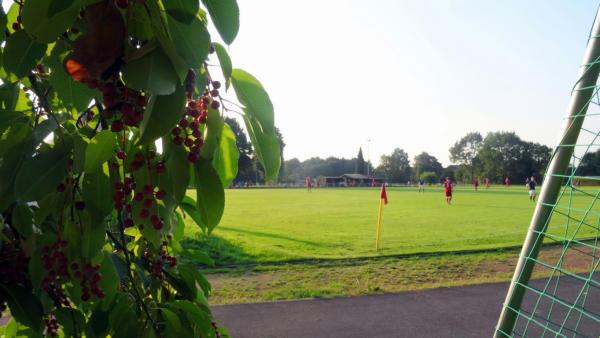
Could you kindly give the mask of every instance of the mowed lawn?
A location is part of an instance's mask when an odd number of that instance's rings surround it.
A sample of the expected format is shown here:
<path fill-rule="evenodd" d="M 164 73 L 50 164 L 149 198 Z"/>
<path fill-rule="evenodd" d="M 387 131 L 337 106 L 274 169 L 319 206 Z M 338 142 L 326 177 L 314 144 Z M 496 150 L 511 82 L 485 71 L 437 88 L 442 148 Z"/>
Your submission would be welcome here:
<path fill-rule="evenodd" d="M 186 234 L 191 238 L 185 245 L 207 249 L 220 265 L 253 262 L 270 262 L 303 259 L 351 258 L 426 252 L 433 252 L 504 247 L 522 244 L 535 204 L 529 200 L 524 186 L 514 186 L 509 189 L 498 186 L 476 192 L 470 186 L 456 187 L 452 206 L 446 205 L 442 190 L 436 187 L 427 188 L 425 193 L 419 193 L 416 188 L 388 188 L 389 205 L 384 206 L 381 249 L 377 252 L 374 247 L 375 231 L 379 198 L 379 188 L 329 188 L 315 189 L 310 193 L 303 189 L 226 189 L 226 206 L 224 215 L 220 224 L 210 237 L 205 237 L 190 219 L 186 220 Z M 588 202 L 585 198 L 575 196 L 571 207 L 579 206 L 584 213 Z M 594 212 L 588 214 L 586 219 L 597 224 L 597 207 Z M 580 232 L 581 236 L 595 234 L 591 228 Z M 568 206 L 568 199 L 563 199 L 562 203 Z M 554 232 L 561 234 L 562 228 Z M 564 220 L 557 221 L 564 225 Z"/>

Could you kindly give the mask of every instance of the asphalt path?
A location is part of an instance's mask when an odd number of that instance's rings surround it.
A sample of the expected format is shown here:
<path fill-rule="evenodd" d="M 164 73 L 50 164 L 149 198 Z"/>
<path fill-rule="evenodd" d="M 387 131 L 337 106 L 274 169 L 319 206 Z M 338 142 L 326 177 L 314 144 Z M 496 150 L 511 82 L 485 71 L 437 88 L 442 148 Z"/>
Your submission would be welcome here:
<path fill-rule="evenodd" d="M 218 320 L 228 328 L 232 338 L 258 338 L 353 337 L 492 337 L 509 283 L 498 283 L 389 294 L 329 299 L 317 299 L 213 306 L 212 310 Z M 558 290 L 555 294 L 564 300 L 574 300 L 580 292 L 582 285 L 576 281 L 562 279 Z M 600 336 L 600 328 L 597 322 L 589 321 L 585 315 L 579 326 L 582 336 L 596 337 Z M 590 287 L 585 308 L 593 313 L 600 314 L 600 292 Z M 537 300 L 534 294 L 528 294 L 524 303 L 524 308 L 531 308 Z M 532 324 L 526 336 L 543 336 L 541 329 Z M 560 309 L 555 305 L 553 310 L 557 321 L 564 319 L 566 309 Z M 536 313 L 542 316 L 549 307 L 547 302 L 542 301 Z M 548 280 L 536 280 L 532 285 L 538 288 L 543 288 Z M 573 313 L 570 317 L 568 325 L 572 325 L 580 313 Z"/>

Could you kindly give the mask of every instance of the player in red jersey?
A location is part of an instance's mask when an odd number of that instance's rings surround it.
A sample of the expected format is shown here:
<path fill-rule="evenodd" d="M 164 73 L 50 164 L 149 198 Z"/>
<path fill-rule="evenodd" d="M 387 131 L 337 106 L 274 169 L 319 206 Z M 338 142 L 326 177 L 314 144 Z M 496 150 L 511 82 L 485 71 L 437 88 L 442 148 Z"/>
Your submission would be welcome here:
<path fill-rule="evenodd" d="M 504 183 L 505 183 L 505 187 L 508 188 L 509 188 L 510 184 L 510 179 L 507 177 L 506 176 Z"/>
<path fill-rule="evenodd" d="M 310 177 L 306 177 L 306 187 L 308 192 L 310 192 L 312 187 L 312 181 Z"/>
<path fill-rule="evenodd" d="M 446 177 L 446 180 L 445 180 L 443 185 L 446 199 L 447 204 L 449 205 L 451 204 L 452 196 L 452 191 L 453 189 L 452 182 L 449 177 Z"/>
<path fill-rule="evenodd" d="M 478 179 L 476 177 L 473 181 L 473 183 L 475 191 L 478 191 L 479 184 L 480 184 Z"/>

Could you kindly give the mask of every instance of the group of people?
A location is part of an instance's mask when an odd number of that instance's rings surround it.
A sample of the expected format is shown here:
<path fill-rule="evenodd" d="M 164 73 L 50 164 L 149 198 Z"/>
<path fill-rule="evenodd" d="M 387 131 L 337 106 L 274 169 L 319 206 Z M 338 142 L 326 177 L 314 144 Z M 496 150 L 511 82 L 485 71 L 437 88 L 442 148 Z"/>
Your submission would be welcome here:
<path fill-rule="evenodd" d="M 442 185 L 443 185 L 446 202 L 449 206 L 451 204 L 452 198 L 453 189 L 454 185 L 452 180 L 447 176 Z M 528 191 L 530 201 L 535 201 L 536 197 L 536 189 L 537 183 L 532 175 L 531 177 L 526 178 L 525 184 Z M 479 185 L 479 180 L 474 178 L 473 183 L 474 188 L 477 192 Z M 485 177 L 484 181 L 486 186 L 486 189 L 490 187 L 491 183 L 489 179 Z M 510 186 L 510 180 L 507 176 L 504 181 L 505 188 Z M 419 192 L 424 191 L 424 183 L 421 181 L 419 181 Z"/>

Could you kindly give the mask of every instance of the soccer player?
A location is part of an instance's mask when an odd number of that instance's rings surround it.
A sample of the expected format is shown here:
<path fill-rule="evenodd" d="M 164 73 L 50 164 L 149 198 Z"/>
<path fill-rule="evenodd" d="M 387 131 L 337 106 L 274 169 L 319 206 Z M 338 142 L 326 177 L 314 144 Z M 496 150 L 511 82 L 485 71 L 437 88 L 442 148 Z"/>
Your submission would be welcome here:
<path fill-rule="evenodd" d="M 479 181 L 476 177 L 473 181 L 473 186 L 474 184 L 475 191 L 477 191 L 479 186 Z"/>
<path fill-rule="evenodd" d="M 418 182 L 419 192 L 424 192 L 425 187 L 425 183 L 424 180 L 420 179 Z"/>
<path fill-rule="evenodd" d="M 504 183 L 506 188 L 509 188 L 510 184 L 510 179 L 507 177 L 506 176 Z"/>
<path fill-rule="evenodd" d="M 486 189 L 489 189 L 491 184 L 490 181 L 490 179 L 489 178 L 485 178 L 485 181 Z"/>
<path fill-rule="evenodd" d="M 447 204 L 450 205 L 451 203 L 452 197 L 452 193 L 453 187 L 452 182 L 449 177 L 446 177 L 446 180 L 445 180 L 443 185 L 446 199 Z"/>
<path fill-rule="evenodd" d="M 310 192 L 312 187 L 312 181 L 310 177 L 308 177 L 310 176 L 306 177 L 306 187 L 308 192 Z"/>
<path fill-rule="evenodd" d="M 536 192 L 535 187 L 536 189 L 536 183 L 534 177 L 532 176 L 529 180 L 528 178 L 527 186 L 529 193 L 529 198 L 531 201 L 535 201 L 536 196 Z"/>

